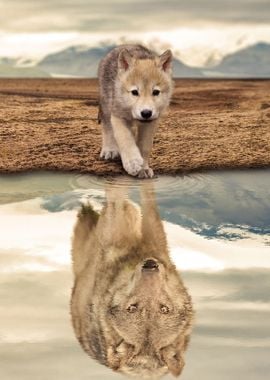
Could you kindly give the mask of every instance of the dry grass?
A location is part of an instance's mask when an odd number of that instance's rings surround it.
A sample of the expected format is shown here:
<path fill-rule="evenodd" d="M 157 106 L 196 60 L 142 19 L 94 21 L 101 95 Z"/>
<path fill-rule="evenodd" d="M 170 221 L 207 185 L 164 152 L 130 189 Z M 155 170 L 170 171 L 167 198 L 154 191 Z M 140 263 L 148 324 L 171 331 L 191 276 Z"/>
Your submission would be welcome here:
<path fill-rule="evenodd" d="M 270 80 L 182 80 L 178 79 L 169 113 L 162 121 L 156 135 L 152 155 L 152 166 L 157 173 L 177 173 L 218 168 L 236 168 L 270 166 Z M 81 79 L 0 79 L 0 172 L 14 172 L 37 169 L 60 170 L 74 170 L 102 175 L 123 173 L 120 162 L 110 163 L 98 160 L 101 143 L 101 130 L 96 120 L 97 112 L 98 89 L 96 80 Z"/>

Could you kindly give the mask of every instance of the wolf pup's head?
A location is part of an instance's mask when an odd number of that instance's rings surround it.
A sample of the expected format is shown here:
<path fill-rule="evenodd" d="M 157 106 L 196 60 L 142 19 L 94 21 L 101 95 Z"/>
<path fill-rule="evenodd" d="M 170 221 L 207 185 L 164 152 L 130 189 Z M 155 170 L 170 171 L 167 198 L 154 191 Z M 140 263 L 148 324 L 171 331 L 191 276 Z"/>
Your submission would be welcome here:
<path fill-rule="evenodd" d="M 148 58 L 140 59 L 133 57 L 128 50 L 124 49 L 120 52 L 118 59 L 118 74 L 116 82 L 116 95 L 121 101 L 121 106 L 131 112 L 131 118 L 143 122 L 151 122 L 159 117 L 169 104 L 173 88 L 172 73 L 172 54 L 170 50 L 167 50 L 162 54 L 151 59 Z"/>

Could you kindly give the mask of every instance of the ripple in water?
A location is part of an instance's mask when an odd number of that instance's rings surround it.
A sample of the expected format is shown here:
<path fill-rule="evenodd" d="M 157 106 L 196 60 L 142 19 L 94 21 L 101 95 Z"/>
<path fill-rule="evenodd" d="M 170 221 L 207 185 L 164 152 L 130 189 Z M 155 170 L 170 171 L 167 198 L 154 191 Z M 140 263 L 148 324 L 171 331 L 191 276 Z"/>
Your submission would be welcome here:
<path fill-rule="evenodd" d="M 175 194 L 180 191 L 183 193 L 195 194 L 205 189 L 209 189 L 209 186 L 213 186 L 217 179 L 216 175 L 206 174 L 193 174 L 181 176 L 160 176 L 150 180 L 141 180 L 127 176 L 111 177 L 103 177 L 83 174 L 74 176 L 70 181 L 70 187 L 73 189 L 95 189 L 104 190 L 104 186 L 112 186 L 116 188 L 128 188 L 131 190 L 138 190 L 145 181 L 149 182 L 149 181 L 153 182 L 157 198 L 171 198 Z"/>

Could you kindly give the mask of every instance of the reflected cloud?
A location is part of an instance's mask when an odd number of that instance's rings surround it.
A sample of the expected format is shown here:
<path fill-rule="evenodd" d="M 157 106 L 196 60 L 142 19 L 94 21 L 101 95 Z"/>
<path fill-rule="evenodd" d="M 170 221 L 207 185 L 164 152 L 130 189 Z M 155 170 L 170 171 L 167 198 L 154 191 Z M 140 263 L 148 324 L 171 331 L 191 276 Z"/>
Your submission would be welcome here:
<path fill-rule="evenodd" d="M 188 346 L 192 325 L 193 313 L 191 299 L 178 272 L 170 259 L 166 235 L 158 211 L 152 182 L 143 182 L 140 187 L 141 208 L 128 199 L 128 189 L 123 186 L 106 186 L 106 203 L 100 213 L 96 212 L 90 204 L 82 205 L 74 231 L 72 248 L 74 280 L 74 285 L 71 301 L 71 310 L 73 325 L 76 336 L 82 347 L 91 357 L 115 371 L 130 375 L 139 375 L 145 378 L 159 377 L 169 373 L 179 377 L 184 366 L 184 353 Z"/>

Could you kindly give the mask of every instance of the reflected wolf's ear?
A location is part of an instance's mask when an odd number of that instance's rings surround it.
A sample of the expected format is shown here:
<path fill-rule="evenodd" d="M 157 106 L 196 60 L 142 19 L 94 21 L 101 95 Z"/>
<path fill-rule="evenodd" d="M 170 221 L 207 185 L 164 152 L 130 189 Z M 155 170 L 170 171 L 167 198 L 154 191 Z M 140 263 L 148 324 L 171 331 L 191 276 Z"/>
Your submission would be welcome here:
<path fill-rule="evenodd" d="M 173 56 L 171 50 L 166 50 L 164 53 L 159 56 L 159 67 L 166 72 L 169 72 L 172 68 L 172 62 Z"/>
<path fill-rule="evenodd" d="M 119 370 L 120 369 L 122 364 L 126 363 L 133 355 L 133 347 L 125 342 L 123 340 L 118 346 L 114 346 L 110 345 L 107 350 L 107 360 L 109 367 L 115 371 Z"/>
<path fill-rule="evenodd" d="M 127 49 L 124 49 L 120 51 L 118 58 L 118 69 L 123 71 L 127 71 L 133 63 L 134 58 L 132 56 Z"/>
<path fill-rule="evenodd" d="M 167 366 L 169 371 L 172 375 L 176 377 L 180 376 L 185 364 L 184 360 L 181 354 L 181 350 L 176 348 L 172 346 L 168 346 L 168 347 L 163 348 L 161 352 L 163 360 Z"/>

